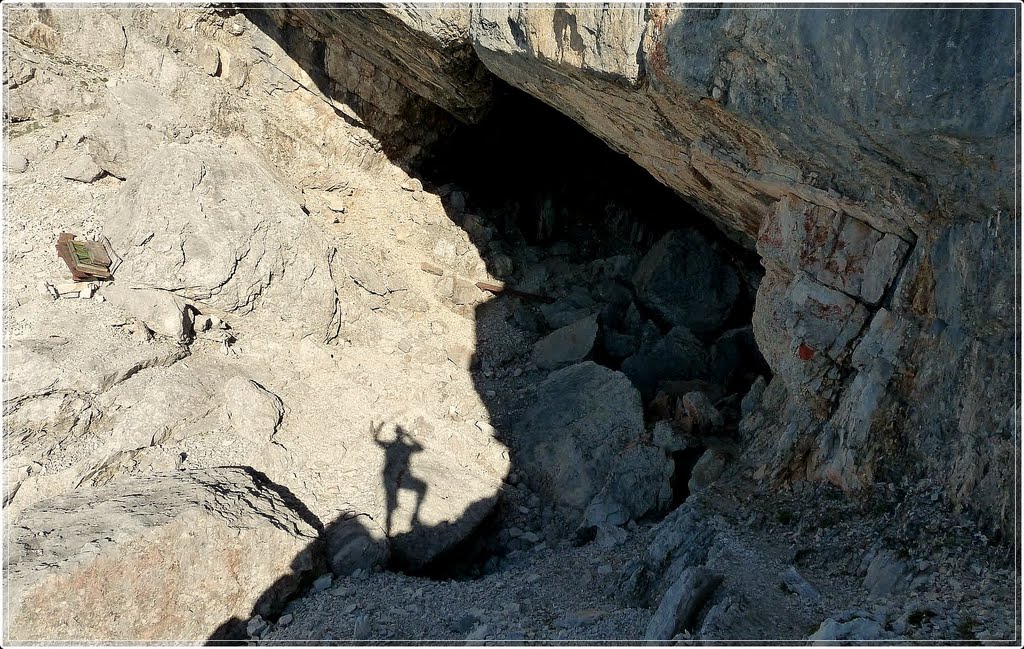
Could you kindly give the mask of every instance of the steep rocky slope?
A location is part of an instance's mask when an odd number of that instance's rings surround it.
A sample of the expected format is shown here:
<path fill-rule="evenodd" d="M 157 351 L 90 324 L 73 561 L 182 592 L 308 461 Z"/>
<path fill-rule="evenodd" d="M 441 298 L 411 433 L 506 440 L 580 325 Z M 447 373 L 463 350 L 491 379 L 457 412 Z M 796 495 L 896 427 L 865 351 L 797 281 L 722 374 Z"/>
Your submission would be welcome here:
<path fill-rule="evenodd" d="M 4 531 L 7 641 L 396 640 L 1018 640 L 1015 354 L 1017 219 L 1012 199 L 1013 71 L 1000 53 L 1013 43 L 1000 11 L 907 13 L 623 7 L 407 6 L 380 9 L 24 7 L 4 13 L 5 224 Z M 109 240 L 122 265 L 89 299 L 54 299 L 39 283 L 66 280 L 52 243 L 64 231 Z"/>

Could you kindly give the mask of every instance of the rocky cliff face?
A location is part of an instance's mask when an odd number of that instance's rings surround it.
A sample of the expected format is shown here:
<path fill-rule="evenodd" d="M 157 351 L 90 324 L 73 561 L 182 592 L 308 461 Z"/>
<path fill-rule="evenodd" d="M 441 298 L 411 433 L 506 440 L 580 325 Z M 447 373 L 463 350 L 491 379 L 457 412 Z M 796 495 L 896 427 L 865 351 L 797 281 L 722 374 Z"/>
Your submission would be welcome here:
<path fill-rule="evenodd" d="M 761 255 L 768 273 L 758 292 L 754 323 L 759 345 L 776 374 L 762 407 L 743 425 L 759 477 L 784 480 L 810 477 L 856 491 L 883 475 L 940 476 L 952 503 L 972 506 L 1000 527 L 1010 519 L 1016 411 L 1014 404 L 1017 256 L 1014 193 L 1014 62 L 1001 53 L 1013 50 L 1014 32 L 1010 9 L 893 11 L 697 8 L 648 4 L 629 7 L 537 7 L 502 5 L 345 12 L 285 11 L 279 15 L 357 53 L 385 77 L 463 119 L 472 120 L 487 103 L 489 86 L 480 76 L 480 61 L 489 72 L 569 116 L 696 205 L 718 225 Z"/>
<path fill-rule="evenodd" d="M 5 260 L 4 495 L 10 639 L 373 641 L 750 640 L 1017 640 L 1011 554 L 976 519 L 1007 532 L 1014 519 L 1017 218 L 1011 192 L 1012 73 L 1001 57 L 1013 44 L 999 9 L 966 12 L 689 9 L 656 5 L 626 7 L 404 6 L 346 11 L 215 7 L 24 7 L 4 13 L 5 191 L 10 203 Z M 108 240 L 120 260 L 113 281 L 69 288 L 52 242 L 63 231 Z"/>

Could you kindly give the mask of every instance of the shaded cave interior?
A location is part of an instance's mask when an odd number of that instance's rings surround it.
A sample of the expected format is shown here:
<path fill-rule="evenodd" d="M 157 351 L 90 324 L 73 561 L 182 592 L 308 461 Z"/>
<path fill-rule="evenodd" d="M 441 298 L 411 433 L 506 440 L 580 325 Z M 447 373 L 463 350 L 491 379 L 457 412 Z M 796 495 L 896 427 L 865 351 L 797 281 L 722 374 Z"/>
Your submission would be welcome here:
<path fill-rule="evenodd" d="M 648 433 L 658 420 L 672 416 L 673 400 L 683 390 L 706 388 L 724 418 L 724 427 L 710 445 L 699 443 L 669 453 L 676 468 L 671 478 L 672 502 L 649 518 L 661 518 L 688 498 L 690 473 L 708 446 L 719 448 L 735 443 L 741 400 L 757 377 L 771 378 L 771 372 L 756 347 L 750 326 L 757 286 L 764 272 L 757 254 L 735 242 L 704 215 L 623 154 L 617 152 L 574 121 L 535 98 L 496 79 L 495 100 L 487 115 L 477 124 L 445 123 L 444 135 L 425 147 L 403 168 L 421 181 L 425 191 L 440 195 L 449 218 L 467 232 L 494 279 L 553 300 L 554 304 L 504 293 L 476 307 L 478 354 L 488 357 L 488 347 L 497 344 L 487 333 L 487 318 L 511 318 L 538 340 L 564 325 L 566 319 L 557 305 L 567 301 L 581 312 L 596 311 L 599 331 L 586 359 L 619 371 L 625 361 L 621 340 L 637 339 L 637 353 L 672 331 L 673 324 L 637 299 L 630 272 L 673 229 L 696 234 L 734 271 L 741 285 L 734 304 L 719 326 L 695 334 L 709 350 L 715 377 L 672 374 L 641 389 Z M 501 497 L 492 515 L 465 541 L 425 566 L 414 569 L 395 556 L 388 568 L 438 578 L 474 578 L 495 570 L 507 548 L 508 512 L 516 508 Z M 515 410 L 502 390 L 494 390 L 486 360 L 472 369 L 474 381 L 503 443 L 510 447 L 513 473 L 524 473 L 516 463 Z M 592 276 L 579 271 L 603 260 L 620 260 L 628 271 L 612 276 Z M 731 333 L 743 342 L 728 353 L 715 354 L 716 341 Z M 574 542 L 586 543 L 594 537 L 581 528 Z M 507 311 L 497 309 L 496 300 L 512 301 Z M 681 274 L 672 280 L 683 284 L 693 279 Z M 638 321 L 645 323 L 646 331 L 631 331 Z"/>

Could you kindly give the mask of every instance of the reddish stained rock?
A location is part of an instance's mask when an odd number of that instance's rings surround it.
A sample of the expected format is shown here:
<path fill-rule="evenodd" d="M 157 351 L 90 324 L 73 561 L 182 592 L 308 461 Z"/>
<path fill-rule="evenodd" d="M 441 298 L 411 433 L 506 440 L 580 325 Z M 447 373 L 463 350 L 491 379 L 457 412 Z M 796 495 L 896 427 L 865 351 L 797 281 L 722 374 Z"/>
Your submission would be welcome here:
<path fill-rule="evenodd" d="M 800 359 L 804 361 L 807 361 L 814 357 L 816 351 L 805 343 L 801 343 L 797 350 L 797 354 Z"/>

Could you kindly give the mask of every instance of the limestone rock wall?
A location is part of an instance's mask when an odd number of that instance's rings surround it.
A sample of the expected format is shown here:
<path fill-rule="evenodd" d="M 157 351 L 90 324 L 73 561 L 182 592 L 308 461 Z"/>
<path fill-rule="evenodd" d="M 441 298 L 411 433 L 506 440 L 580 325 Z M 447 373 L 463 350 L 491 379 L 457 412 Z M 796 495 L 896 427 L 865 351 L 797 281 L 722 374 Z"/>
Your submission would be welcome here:
<path fill-rule="evenodd" d="M 698 8 L 651 3 L 629 6 L 544 7 L 520 5 L 396 6 L 383 11 L 323 12 L 285 10 L 285 14 L 352 49 L 396 84 L 471 122 L 487 103 L 488 85 L 478 66 L 569 116 L 702 209 L 717 225 L 760 253 L 767 268 L 754 319 L 759 344 L 776 375 L 762 405 L 744 424 L 750 459 L 762 477 L 827 479 L 853 491 L 879 477 L 932 475 L 946 479 L 948 497 L 956 504 L 972 505 L 997 524 L 1008 521 L 1017 414 L 1013 392 L 1017 255 L 1014 191 L 1015 77 L 1013 15 L 1009 8 L 911 10 Z"/>

